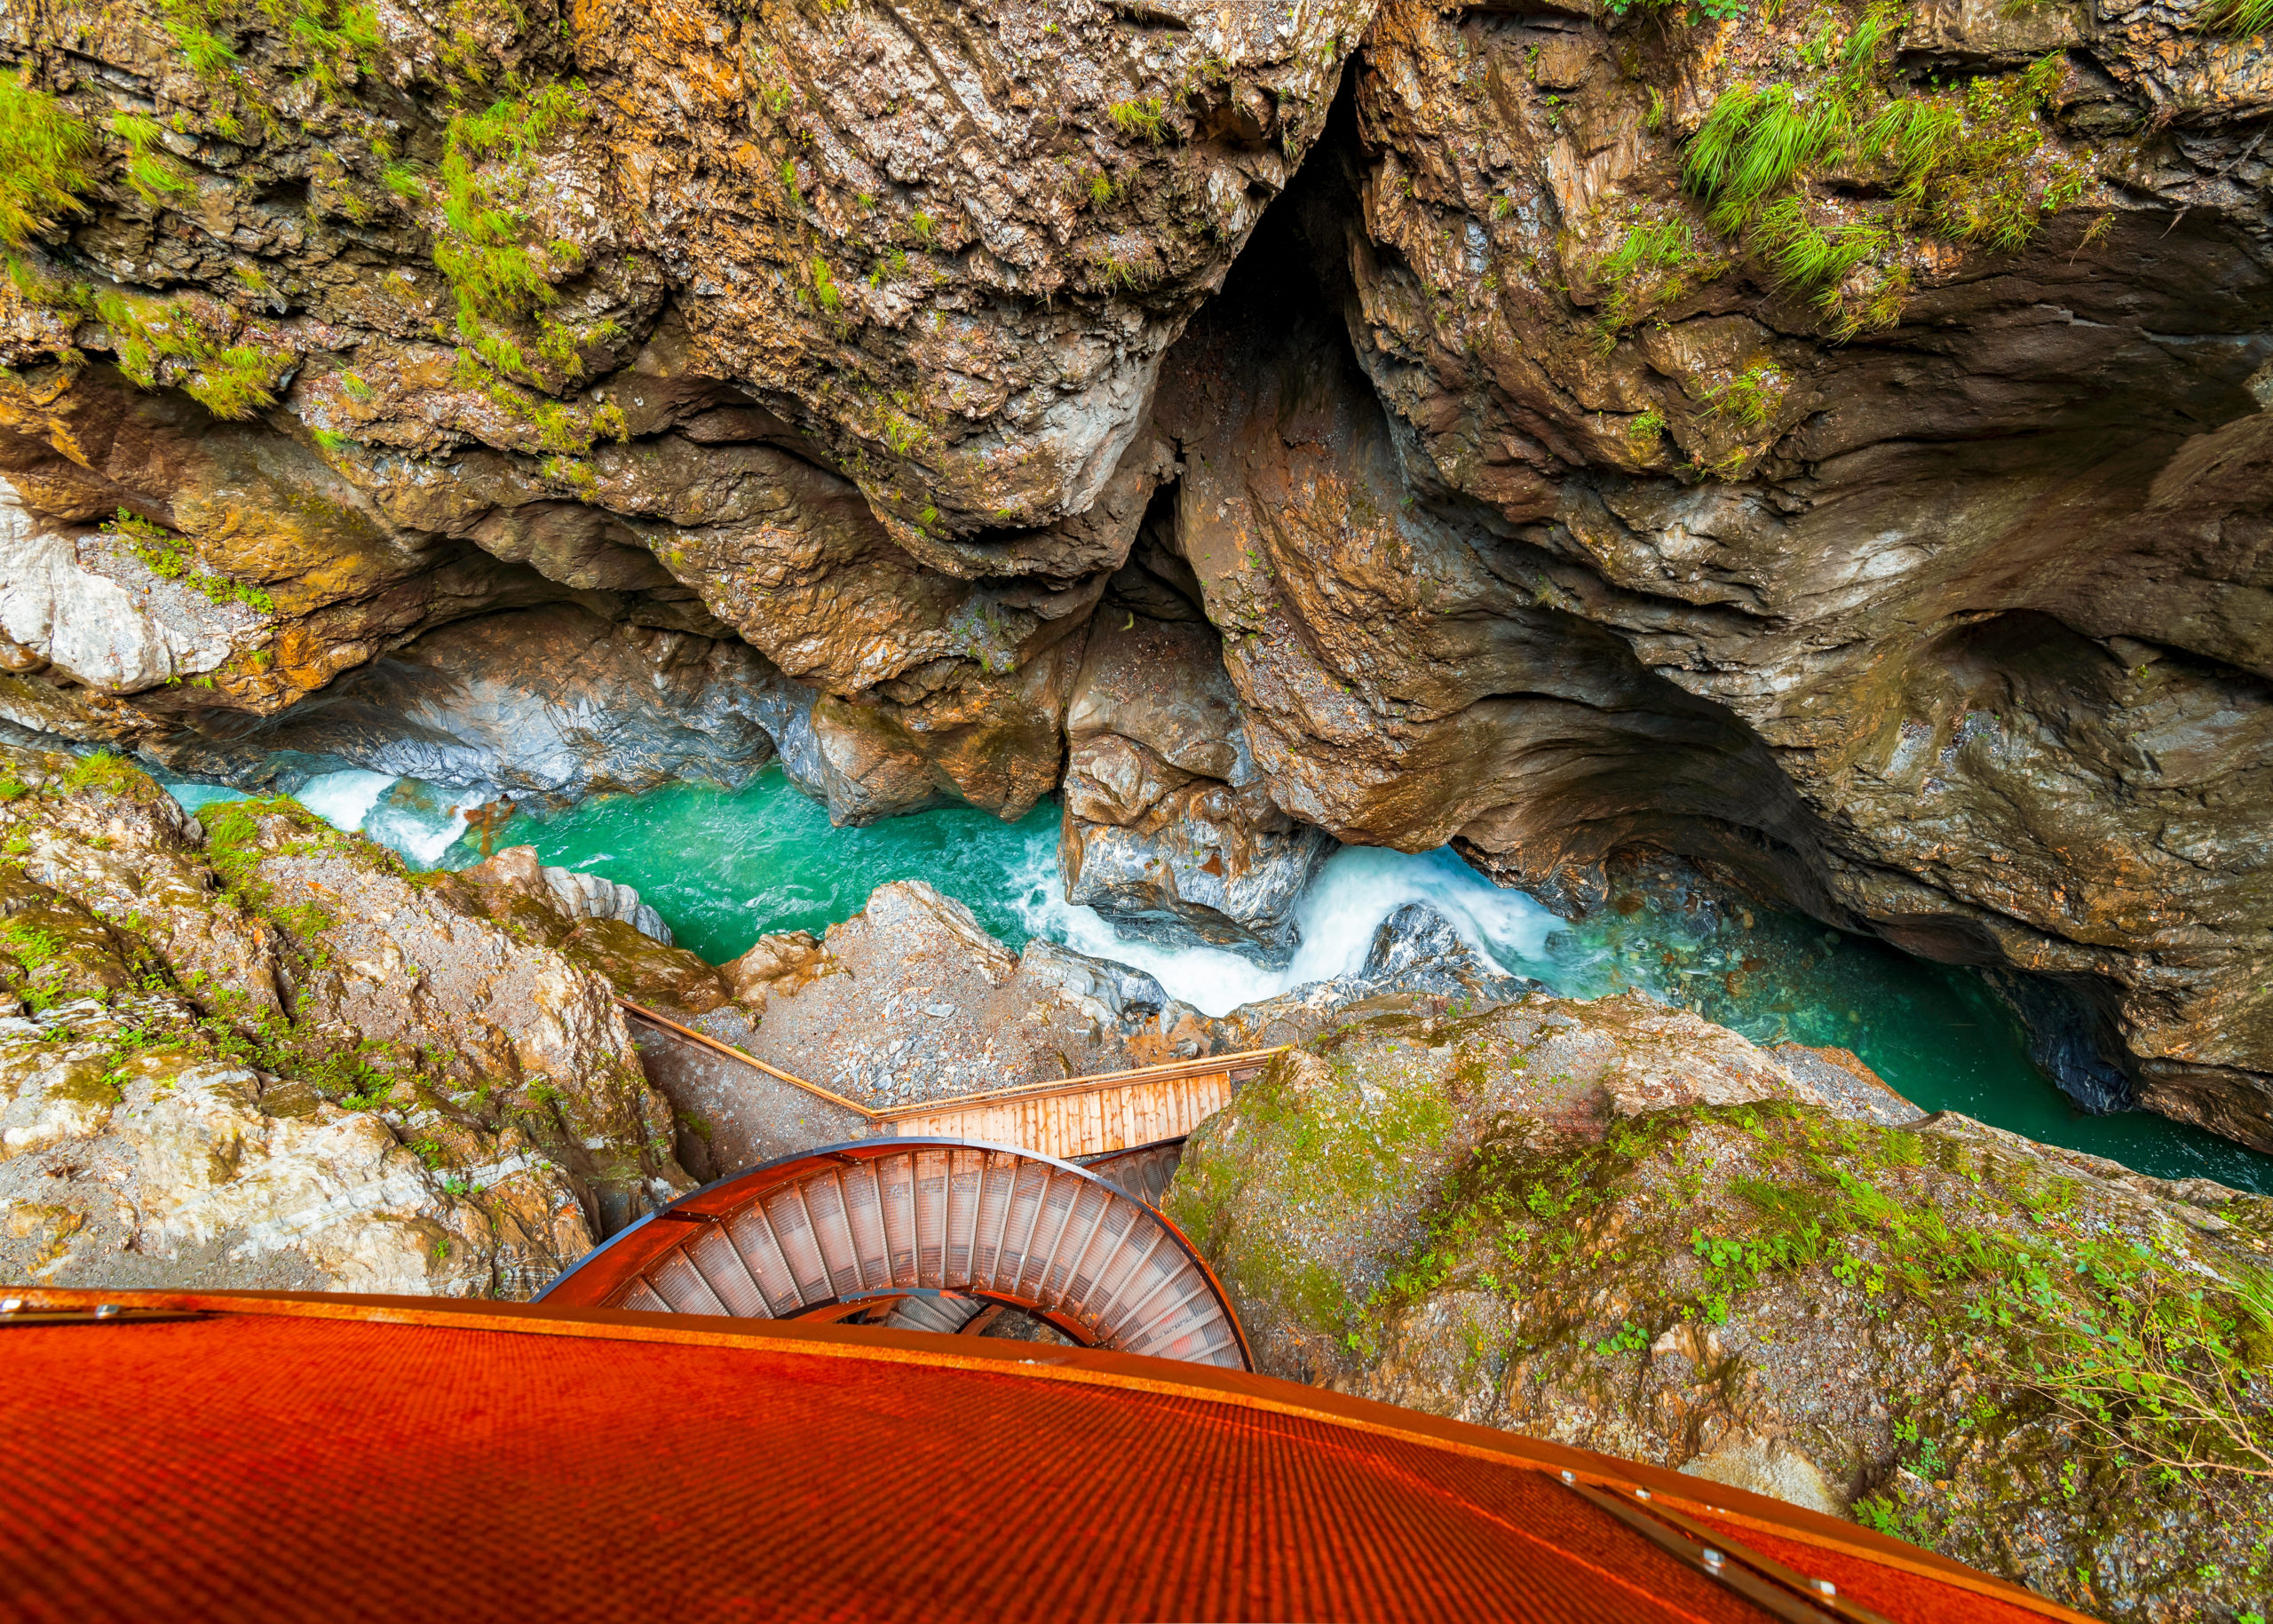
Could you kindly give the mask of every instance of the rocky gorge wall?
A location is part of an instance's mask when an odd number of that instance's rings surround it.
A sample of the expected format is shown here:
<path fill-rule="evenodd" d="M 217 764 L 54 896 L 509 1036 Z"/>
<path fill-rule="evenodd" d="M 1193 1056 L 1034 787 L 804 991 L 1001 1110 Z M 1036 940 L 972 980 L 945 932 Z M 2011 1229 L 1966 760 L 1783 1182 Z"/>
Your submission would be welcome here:
<path fill-rule="evenodd" d="M 955 799 L 1016 816 L 1064 786 L 1068 878 L 1121 917 L 1281 953 L 1293 898 L 1333 840 L 1460 851 L 1569 910 L 1590 905 L 1611 852 L 1640 843 L 1699 856 L 1764 894 L 1929 956 L 2008 972 L 2071 1091 L 2096 1105 L 2136 1102 L 2273 1149 L 2266 803 L 2273 643 L 2261 466 L 2268 340 L 2264 41 L 2213 7 L 1931 3 L 1699 9 L 1234 4 L 578 5 L 153 3 L 0 9 L 0 230 L 11 254 L 0 296 L 0 713 L 18 725 L 237 778 L 289 749 L 553 803 L 694 774 L 738 782 L 771 753 L 848 822 Z"/>

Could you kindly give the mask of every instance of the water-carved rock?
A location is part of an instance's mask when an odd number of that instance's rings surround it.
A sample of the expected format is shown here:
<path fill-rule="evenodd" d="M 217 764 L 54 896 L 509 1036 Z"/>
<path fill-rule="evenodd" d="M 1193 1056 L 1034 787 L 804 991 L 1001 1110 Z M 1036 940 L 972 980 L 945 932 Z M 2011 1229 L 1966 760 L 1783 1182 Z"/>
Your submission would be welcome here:
<path fill-rule="evenodd" d="M 1069 744 L 1061 854 L 1066 897 L 1138 933 L 1209 942 L 1282 963 L 1300 940 L 1292 910 L 1334 844 L 1324 832 L 1290 819 L 1275 805 L 1247 743 L 1240 704 L 1224 671 L 1220 638 L 1191 605 L 1172 620 L 1138 614 L 1138 607 L 1164 608 L 1175 588 L 1134 565 L 1115 578 L 1128 591 L 1109 593 L 1089 635 L 1086 657 L 1065 719 Z"/>

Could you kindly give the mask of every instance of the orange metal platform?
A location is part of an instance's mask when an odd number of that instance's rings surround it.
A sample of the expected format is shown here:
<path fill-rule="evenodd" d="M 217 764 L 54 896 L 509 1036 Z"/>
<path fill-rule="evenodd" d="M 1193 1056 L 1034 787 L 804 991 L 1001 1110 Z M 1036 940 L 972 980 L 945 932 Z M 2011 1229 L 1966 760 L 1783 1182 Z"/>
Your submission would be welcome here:
<path fill-rule="evenodd" d="M 0 1312 L 0 1615 L 11 1620 L 1956 1620 L 2003 1624 L 2077 1614 L 1849 1525 L 1698 1480 L 1233 1371 L 1108 1352 L 802 1324 L 431 1300 L 15 1288 L 15 1312 Z"/>

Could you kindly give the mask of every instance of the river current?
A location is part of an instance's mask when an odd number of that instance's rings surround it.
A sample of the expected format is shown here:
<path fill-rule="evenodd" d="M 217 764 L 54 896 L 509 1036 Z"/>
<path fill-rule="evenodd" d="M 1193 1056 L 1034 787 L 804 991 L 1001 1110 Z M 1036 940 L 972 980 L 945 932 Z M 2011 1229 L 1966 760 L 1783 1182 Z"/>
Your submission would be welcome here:
<path fill-rule="evenodd" d="M 824 928 L 857 912 L 877 884 L 922 878 L 970 907 L 989 931 L 1016 947 L 1038 935 L 1152 971 L 1169 994 L 1211 1014 L 1360 965 L 1375 927 L 1402 902 L 1427 900 L 1500 967 L 1579 998 L 1634 989 L 1695 1011 L 1764 1044 L 1789 1042 L 1849 1049 L 1921 1109 L 1954 1109 L 2031 1138 L 2097 1153 L 2159 1177 L 2202 1176 L 2273 1195 L 2273 1159 L 2147 1112 L 2094 1116 L 2077 1111 L 2028 1058 L 2022 1026 L 1974 973 L 1917 961 L 1881 944 L 1772 910 L 1690 906 L 1679 894 L 1643 894 L 1575 923 L 1561 920 L 1524 893 L 1494 886 L 1446 850 L 1418 855 L 1345 847 L 1330 860 L 1300 906 L 1303 944 L 1290 966 L 1273 971 L 1233 954 L 1131 939 L 1062 897 L 1057 855 L 1058 806 L 1048 800 L 1015 825 L 964 807 L 893 818 L 863 829 L 832 828 L 824 809 L 794 789 L 775 764 L 737 792 L 694 783 L 590 801 L 544 821 L 520 813 L 497 835 L 496 845 L 533 844 L 546 862 L 636 886 L 685 945 L 715 963 L 740 955 L 763 932 Z M 420 867 L 464 867 L 479 857 L 446 791 L 369 772 L 341 772 L 312 780 L 297 798 L 339 828 L 361 830 Z M 240 793 L 203 784 L 168 785 L 191 808 Z"/>

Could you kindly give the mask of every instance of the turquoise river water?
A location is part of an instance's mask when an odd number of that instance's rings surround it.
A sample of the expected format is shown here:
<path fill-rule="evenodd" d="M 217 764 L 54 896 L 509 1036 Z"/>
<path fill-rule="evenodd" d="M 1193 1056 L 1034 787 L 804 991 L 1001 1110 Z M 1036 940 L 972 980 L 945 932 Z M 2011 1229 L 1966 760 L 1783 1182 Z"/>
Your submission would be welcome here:
<path fill-rule="evenodd" d="M 630 883 L 666 918 L 678 942 L 716 963 L 741 953 L 763 932 L 824 927 L 857 913 L 877 884 L 922 878 L 969 906 L 990 931 L 1017 947 L 1037 935 L 1150 970 L 1171 994 L 1212 1014 L 1359 964 L 1376 925 L 1404 901 L 1428 900 L 1501 966 L 1576 997 L 1639 989 L 1759 1041 L 1849 1048 L 1921 1109 L 1954 1109 L 2039 1140 L 2092 1152 L 2160 1177 L 2202 1176 L 2273 1195 L 2273 1159 L 2148 1113 L 2092 1116 L 2077 1111 L 2027 1058 L 2021 1025 L 1975 975 L 1917 961 L 1875 942 L 1769 910 L 1691 909 L 1673 897 L 1652 897 L 1630 915 L 1608 909 L 1576 924 L 1561 920 L 1521 892 L 1496 888 L 1447 851 L 1418 855 L 1347 847 L 1332 859 L 1300 907 L 1303 942 L 1292 965 L 1272 971 L 1231 954 L 1123 939 L 1094 913 L 1063 901 L 1057 856 L 1057 806 L 1047 801 L 1015 825 L 970 809 L 935 810 L 857 829 L 833 829 L 823 809 L 790 788 L 777 764 L 737 792 L 694 783 L 589 802 L 544 821 L 519 814 L 498 835 L 497 845 L 534 844 L 546 862 Z M 370 834 L 419 867 L 462 867 L 479 859 L 443 792 L 371 772 L 338 772 L 309 782 L 298 798 L 337 825 Z M 169 786 L 190 806 L 235 796 L 234 791 L 189 784 Z"/>

